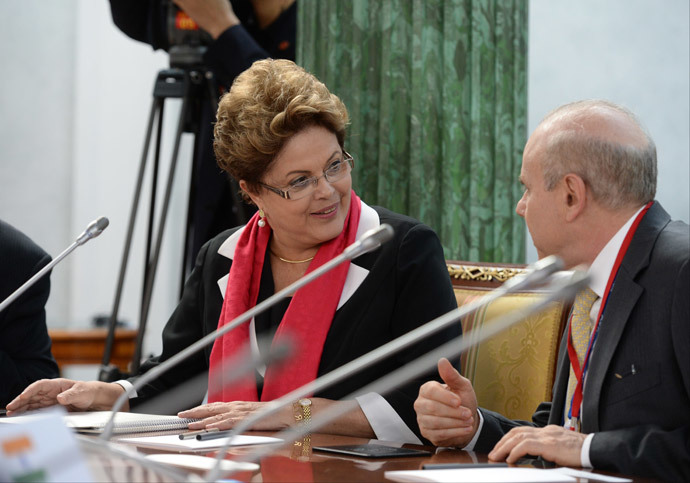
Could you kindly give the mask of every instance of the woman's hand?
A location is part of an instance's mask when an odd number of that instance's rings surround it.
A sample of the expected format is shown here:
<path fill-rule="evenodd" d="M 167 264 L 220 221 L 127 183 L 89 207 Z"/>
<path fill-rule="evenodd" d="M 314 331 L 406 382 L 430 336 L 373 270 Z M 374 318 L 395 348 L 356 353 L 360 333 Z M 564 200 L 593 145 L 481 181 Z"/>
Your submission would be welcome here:
<path fill-rule="evenodd" d="M 28 386 L 23 392 L 7 405 L 8 416 L 55 405 L 62 405 L 69 411 L 102 410 L 110 410 L 115 402 L 124 389 L 119 384 L 95 381 L 83 382 L 61 378 L 40 380 Z M 130 408 L 127 401 L 122 409 L 126 411 Z"/>
<path fill-rule="evenodd" d="M 259 402 L 237 401 L 233 402 L 218 402 L 200 406 L 178 413 L 179 418 L 198 418 L 203 420 L 188 425 L 190 430 L 217 428 L 224 430 L 230 429 L 247 417 L 258 411 L 262 410 L 267 403 Z M 322 398 L 310 398 L 312 403 L 311 408 L 312 418 L 316 415 L 335 410 L 341 413 L 340 417 L 319 428 L 321 432 L 359 437 L 374 438 L 375 434 L 360 407 L 355 401 L 335 401 Z M 253 425 L 250 429 L 260 431 L 279 431 L 296 424 L 292 405 L 287 405 L 272 415 L 262 419 Z"/>
<path fill-rule="evenodd" d="M 190 430 L 217 428 L 221 430 L 231 429 L 246 418 L 265 407 L 266 402 L 233 401 L 235 402 L 216 402 L 180 412 L 178 416 L 182 418 L 196 418 L 203 420 L 188 425 Z M 291 425 L 294 419 L 290 405 L 267 417 L 263 418 L 249 429 L 274 431 L 281 430 Z"/>

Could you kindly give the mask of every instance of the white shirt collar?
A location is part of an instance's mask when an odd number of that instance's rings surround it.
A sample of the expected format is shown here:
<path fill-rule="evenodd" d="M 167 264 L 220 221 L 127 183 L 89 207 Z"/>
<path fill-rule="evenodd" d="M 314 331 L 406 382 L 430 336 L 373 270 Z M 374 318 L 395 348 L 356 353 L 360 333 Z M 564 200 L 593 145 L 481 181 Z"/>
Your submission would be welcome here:
<path fill-rule="evenodd" d="M 339 302 L 338 309 L 351 297 L 367 276 L 369 271 L 351 262 L 347 276 Z M 374 209 L 367 205 L 362 200 L 361 207 L 360 220 L 356 235 L 356 239 L 360 239 L 364 232 L 377 227 L 381 224 L 378 214 Z M 238 240 L 245 227 L 242 227 L 225 240 L 218 250 L 218 253 L 226 258 L 233 259 Z M 217 281 L 218 285 L 221 292 L 224 297 L 228 281 L 229 274 L 226 275 Z"/>
<path fill-rule="evenodd" d="M 597 256 L 591 265 L 588 271 L 590 278 L 590 288 L 602 299 L 614 264 L 625 237 L 634 220 L 644 207 L 644 205 L 638 209 L 607 243 Z"/>

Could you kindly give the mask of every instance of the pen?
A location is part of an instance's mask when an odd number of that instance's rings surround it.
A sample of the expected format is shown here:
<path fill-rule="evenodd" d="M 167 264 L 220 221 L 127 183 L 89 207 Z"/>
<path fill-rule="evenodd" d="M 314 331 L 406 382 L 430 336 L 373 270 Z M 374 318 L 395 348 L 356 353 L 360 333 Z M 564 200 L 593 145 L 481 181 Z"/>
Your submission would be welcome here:
<path fill-rule="evenodd" d="M 196 435 L 196 439 L 201 441 L 224 438 L 230 436 L 231 430 L 224 431 L 220 431 L 216 428 L 212 428 L 217 430 L 213 432 L 205 432 L 201 434 Z"/>
<path fill-rule="evenodd" d="M 208 428 L 210 429 L 205 429 L 183 433 L 179 435 L 179 439 L 183 440 L 190 439 L 194 438 L 196 436 L 208 433 L 212 433 L 217 432 L 220 430 L 217 428 Z"/>
<path fill-rule="evenodd" d="M 489 468 L 508 467 L 508 463 L 497 463 L 450 463 L 428 464 L 424 464 L 421 468 L 425 470 L 448 469 L 459 469 L 482 468 Z"/>

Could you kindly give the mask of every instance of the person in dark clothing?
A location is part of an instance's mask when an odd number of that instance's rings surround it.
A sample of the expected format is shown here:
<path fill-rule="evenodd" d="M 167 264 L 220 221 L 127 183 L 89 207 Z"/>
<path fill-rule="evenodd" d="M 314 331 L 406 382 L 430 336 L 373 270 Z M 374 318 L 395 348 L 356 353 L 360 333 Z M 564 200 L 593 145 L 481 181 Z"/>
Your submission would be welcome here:
<path fill-rule="evenodd" d="M 46 275 L 0 313 L 0 406 L 4 406 L 15 397 L 27 386 L 33 382 L 45 378 L 54 378 L 59 376 L 58 366 L 51 353 L 51 341 L 47 331 L 45 311 L 44 307 L 50 292 L 50 279 Z M 0 220 L 0 297 L 0 301 L 4 300 L 51 260 L 49 255 L 25 235 L 10 225 Z"/>
<path fill-rule="evenodd" d="M 227 90 L 235 78 L 255 61 L 265 58 L 295 59 L 295 46 L 297 3 L 293 0 L 176 0 L 175 4 L 187 14 L 198 26 L 209 34 L 210 40 L 202 57 L 203 67 L 213 74 L 218 96 Z M 209 98 L 199 104 L 199 124 L 196 129 L 194 184 L 192 188 L 191 223 L 187 235 L 191 248 L 187 254 L 186 267 L 191 268 L 197 253 L 204 243 L 222 231 L 246 222 L 255 210 L 233 193 L 233 186 L 226 174 L 217 166 L 212 148 L 215 113 Z M 155 49 L 170 50 L 171 42 L 168 27 L 168 10 L 175 7 L 170 0 L 109 0 L 114 24 L 129 37 L 149 44 Z"/>

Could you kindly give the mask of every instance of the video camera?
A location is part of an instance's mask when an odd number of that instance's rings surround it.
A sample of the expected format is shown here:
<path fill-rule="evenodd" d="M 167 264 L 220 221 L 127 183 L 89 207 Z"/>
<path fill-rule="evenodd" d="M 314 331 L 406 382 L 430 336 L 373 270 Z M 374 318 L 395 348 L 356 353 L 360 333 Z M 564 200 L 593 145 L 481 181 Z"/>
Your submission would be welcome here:
<path fill-rule="evenodd" d="M 183 67 L 198 66 L 202 64 L 202 57 L 206 50 L 213 40 L 210 34 L 200 28 L 195 21 L 182 10 L 171 0 L 164 1 L 163 10 L 165 14 L 167 35 L 168 39 L 170 62 L 170 67 Z"/>

